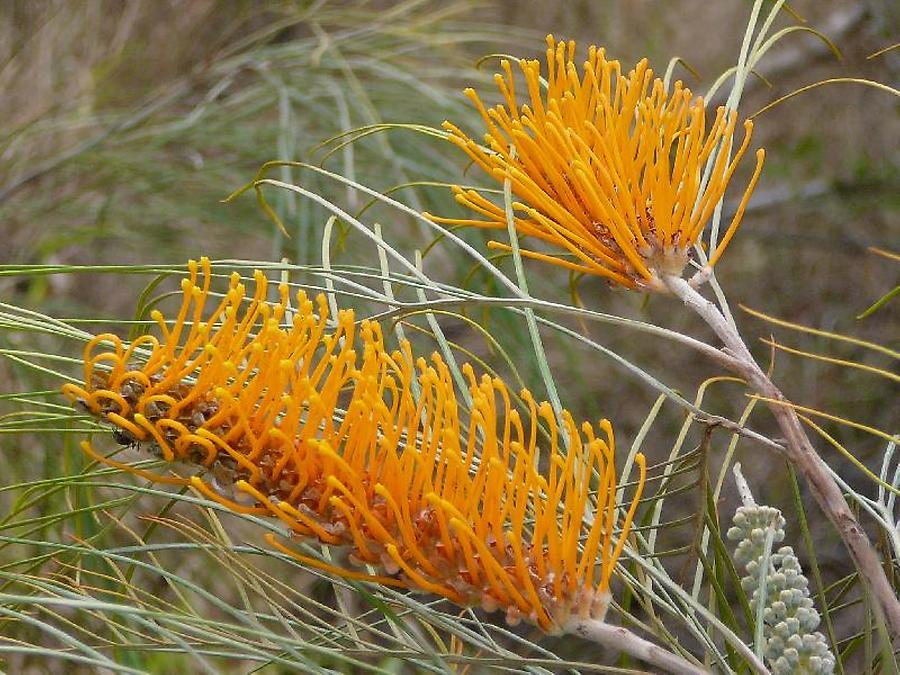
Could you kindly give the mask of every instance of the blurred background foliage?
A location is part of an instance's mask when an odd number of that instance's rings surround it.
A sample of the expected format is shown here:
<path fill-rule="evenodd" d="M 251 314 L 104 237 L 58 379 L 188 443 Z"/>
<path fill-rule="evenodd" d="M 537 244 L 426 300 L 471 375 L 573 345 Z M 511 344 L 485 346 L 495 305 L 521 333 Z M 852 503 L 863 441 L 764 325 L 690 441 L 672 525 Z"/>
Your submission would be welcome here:
<path fill-rule="evenodd" d="M 0 0 L 0 265 L 180 265 L 190 256 L 318 263 L 326 210 L 284 191 L 268 195 L 291 235 L 285 238 L 249 195 L 226 204 L 220 200 L 252 178 L 263 162 L 278 158 L 312 162 L 394 197 L 418 210 L 445 213 L 458 210 L 442 182 L 483 181 L 447 143 L 409 128 L 391 128 L 344 145 L 336 136 L 372 124 L 439 126 L 444 118 L 475 131 L 479 123 L 460 90 L 471 84 L 488 93 L 496 59 L 475 68 L 479 57 L 498 52 L 533 58 L 542 54 L 545 33 L 603 46 L 627 67 L 646 55 L 660 74 L 674 55 L 688 63 L 675 74 L 701 93 L 735 60 L 751 2 L 620 0 L 605 2 L 366 2 L 211 0 Z M 869 249 L 900 250 L 900 118 L 896 99 L 867 87 L 835 83 L 790 99 L 757 117 L 753 144 L 768 148 L 766 167 L 740 232 L 716 271 L 748 340 L 769 336 L 794 347 L 890 369 L 893 365 L 863 348 L 774 326 L 739 310 L 738 303 L 791 321 L 897 348 L 900 329 L 896 300 L 861 320 L 855 317 L 898 284 L 898 262 Z M 741 110 L 748 115 L 799 87 L 830 77 L 856 77 L 894 84 L 900 79 L 900 49 L 867 58 L 899 38 L 900 10 L 893 0 L 797 0 L 779 22 L 803 20 L 832 39 L 842 58 L 807 32 L 787 37 L 763 60 L 747 87 Z M 7 274 L 0 277 L 2 302 L 64 318 L 89 319 L 95 333 L 133 315 L 136 298 L 152 277 L 69 271 L 65 274 Z M 547 354 L 564 402 L 578 418 L 611 417 L 626 445 L 645 421 L 657 393 L 577 344 L 550 335 Z M 773 351 L 775 379 L 795 402 L 887 430 L 896 430 L 897 382 L 858 370 Z M 688 352 L 608 325 L 570 326 L 650 371 L 689 397 L 717 370 Z M 670 299 L 611 290 L 599 279 L 583 279 L 576 298 L 590 308 L 710 337 Z M 22 481 L 71 472 L 72 439 L 36 434 L 6 432 L 1 438 L 8 481 Z M 745 471 L 763 500 L 793 513 L 791 484 L 780 462 L 743 443 Z M 492 331 L 535 390 L 539 379 L 518 321 L 499 311 L 471 316 Z M 311 172 L 276 168 L 273 176 L 302 185 L 353 214 L 368 206 L 365 195 Z M 410 218 L 377 204 L 365 212 L 406 253 L 427 248 L 431 236 Z M 483 275 L 439 245 L 429 250 L 426 266 L 433 277 L 489 292 Z M 373 246 L 338 223 L 332 249 L 333 263 L 377 266 Z M 0 392 L 54 390 L 59 383 L 7 359 L 0 362 Z M 531 292 L 539 298 L 572 303 L 572 281 L 560 270 L 531 270 Z M 811 519 L 822 567 L 832 581 L 847 572 L 846 558 L 820 519 Z M 643 447 L 656 462 L 666 457 L 682 420 L 681 411 L 666 409 Z M 440 317 L 446 336 L 500 368 L 490 345 L 458 318 Z M 839 424 L 826 429 L 863 461 L 877 461 L 885 442 Z M 747 402 L 739 393 L 708 397 L 706 410 L 737 419 Z M 63 342 L 5 333 L 3 347 L 60 352 Z M 852 485 L 871 486 L 846 460 L 826 449 L 827 460 Z M 697 505 L 690 496 L 676 510 L 689 514 Z M 757 342 L 754 352 L 765 361 L 771 348 Z M 464 234 L 485 251 L 480 232 Z M 699 445 L 702 431 L 693 429 L 689 444 Z M 771 431 L 761 416 L 758 429 Z"/>
<path fill-rule="evenodd" d="M 675 73 L 700 92 L 733 62 L 749 6 L 745 2 L 650 1 L 540 3 L 254 2 L 38 2 L 5 0 L 0 25 L 0 158 L 0 262 L 80 264 L 178 262 L 195 255 L 313 262 L 326 213 L 307 201 L 276 195 L 292 235 L 286 240 L 249 197 L 225 205 L 220 201 L 270 159 L 322 160 L 320 143 L 340 133 L 379 122 L 437 125 L 447 118 L 478 129 L 460 88 L 488 82 L 495 61 L 475 70 L 475 59 L 492 52 L 539 56 L 545 32 L 603 45 L 626 65 L 646 55 L 660 73 L 673 55 L 686 60 L 700 79 L 680 68 Z M 868 246 L 895 247 L 900 235 L 898 144 L 900 128 L 894 99 L 864 87 L 843 84 L 820 88 L 790 100 L 758 117 L 755 142 L 769 150 L 765 173 L 740 236 L 741 250 L 728 256 L 719 273 L 733 300 L 827 330 L 854 330 L 875 341 L 897 327 L 889 310 L 858 323 L 854 317 L 895 283 L 896 264 L 868 252 Z M 793 35 L 766 58 L 748 87 L 743 109 L 748 115 L 783 94 L 826 77 L 851 76 L 895 83 L 900 75 L 900 53 L 865 58 L 897 37 L 898 11 L 890 1 L 792 3 L 797 14 L 836 42 L 842 61 L 811 34 Z M 325 167 L 383 191 L 414 181 L 460 181 L 464 160 L 438 139 L 396 129 L 348 145 L 326 159 Z M 128 315 L 135 292 L 116 279 L 56 276 L 9 283 L 8 296 L 70 315 Z M 859 384 L 854 373 L 825 372 L 818 364 L 800 363 L 784 376 L 788 391 L 834 396 L 861 408 L 885 393 Z M 585 280 L 580 288 L 589 305 L 624 315 L 665 318 L 671 303 L 603 289 L 600 280 Z M 444 189 L 417 187 L 396 192 L 406 204 L 440 213 L 456 208 Z M 307 174 L 302 183 L 354 212 L 365 203 L 354 191 Z M 633 395 L 617 382 L 604 398 L 610 415 L 627 417 Z M 572 367 L 578 358 L 561 362 L 588 392 L 607 391 L 600 374 Z M 368 243 L 348 241 L 339 250 L 338 263 L 371 260 Z M 568 284 L 553 274 L 540 296 L 566 299 Z M 461 278 L 470 271 L 445 260 L 445 276 Z M 384 226 L 394 232 L 413 227 L 392 214 Z M 819 377 L 836 378 L 835 387 L 811 387 Z M 691 372 L 687 362 L 671 362 L 675 373 Z M 813 398 L 806 403 L 830 407 L 840 402 Z M 850 388 L 858 397 L 854 404 L 843 394 Z"/>

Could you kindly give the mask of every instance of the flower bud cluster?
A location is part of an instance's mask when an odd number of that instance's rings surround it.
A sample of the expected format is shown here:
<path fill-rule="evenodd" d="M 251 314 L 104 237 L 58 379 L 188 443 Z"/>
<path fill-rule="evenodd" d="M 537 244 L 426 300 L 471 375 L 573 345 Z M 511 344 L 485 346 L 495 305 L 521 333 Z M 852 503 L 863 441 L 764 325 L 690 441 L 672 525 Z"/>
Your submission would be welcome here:
<path fill-rule="evenodd" d="M 751 607 L 757 608 L 761 601 L 764 605 L 763 613 L 765 646 L 764 657 L 775 674 L 829 674 L 834 671 L 835 659 L 824 636 L 816 630 L 820 622 L 820 617 L 809 596 L 808 581 L 802 572 L 799 561 L 790 546 L 783 546 L 770 553 L 768 560 L 764 562 L 767 539 L 771 531 L 773 543 L 784 541 L 786 521 L 779 510 L 768 506 L 748 504 L 738 508 L 733 519 L 733 525 L 726 534 L 730 540 L 738 542 L 734 560 L 745 569 L 740 585 L 750 598 Z M 769 566 L 762 575 L 760 567 L 765 563 Z M 760 589 L 761 576 L 764 584 Z"/>

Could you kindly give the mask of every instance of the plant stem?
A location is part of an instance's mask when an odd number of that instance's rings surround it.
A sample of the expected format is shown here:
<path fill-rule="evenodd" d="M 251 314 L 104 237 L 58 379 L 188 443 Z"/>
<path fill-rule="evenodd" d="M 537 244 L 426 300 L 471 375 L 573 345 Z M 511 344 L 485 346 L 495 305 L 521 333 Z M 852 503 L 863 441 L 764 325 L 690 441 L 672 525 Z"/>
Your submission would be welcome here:
<path fill-rule="evenodd" d="M 751 388 L 764 397 L 773 400 L 769 407 L 786 439 L 784 455 L 804 476 L 818 504 L 840 535 L 863 581 L 868 587 L 887 624 L 892 644 L 900 639 L 900 602 L 886 575 L 880 559 L 864 531 L 850 509 L 841 490 L 831 475 L 826 464 L 813 447 L 794 409 L 788 403 L 787 399 L 755 361 L 737 330 L 727 321 L 718 308 L 680 277 L 666 276 L 664 282 L 669 290 L 700 316 L 715 332 L 735 359 L 732 369 L 747 381 Z"/>
<path fill-rule="evenodd" d="M 674 675 L 702 675 L 708 673 L 708 671 L 661 647 L 640 637 L 623 626 L 614 626 L 595 619 L 572 619 L 563 628 L 564 632 L 576 635 L 605 647 L 625 653 Z"/>

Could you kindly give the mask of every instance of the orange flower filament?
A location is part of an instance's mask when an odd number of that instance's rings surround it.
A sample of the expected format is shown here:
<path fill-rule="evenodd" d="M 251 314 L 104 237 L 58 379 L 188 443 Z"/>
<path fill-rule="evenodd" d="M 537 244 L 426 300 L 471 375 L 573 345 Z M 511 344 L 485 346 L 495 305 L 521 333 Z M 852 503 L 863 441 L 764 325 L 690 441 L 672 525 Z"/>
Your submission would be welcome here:
<path fill-rule="evenodd" d="M 510 62 L 501 61 L 502 73 L 494 76 L 505 103 L 487 109 L 473 89 L 464 90 L 482 114 L 487 129 L 482 146 L 450 122 L 443 123 L 450 141 L 467 153 L 485 172 L 500 183 L 509 180 L 513 196 L 513 223 L 520 236 L 530 236 L 566 251 L 564 255 L 522 249 L 522 255 L 584 273 L 598 275 L 623 286 L 662 290 L 660 274 L 680 274 L 748 146 L 753 123 L 745 120 L 743 140 L 730 161 L 738 115 L 720 106 L 708 131 L 704 101 L 677 81 L 670 93 L 643 60 L 625 77 L 618 61 L 607 60 L 604 50 L 591 45 L 580 75 L 574 59 L 575 42 L 556 42 L 548 35 L 546 88 L 538 61 L 520 60 L 529 103 L 519 104 Z M 458 202 L 481 215 L 483 219 L 442 218 L 426 214 L 439 223 L 507 229 L 505 210 L 475 190 L 453 187 Z M 756 167 L 733 219 L 708 260 L 713 266 L 734 235 L 763 166 L 764 150 L 757 150 Z M 704 184 L 702 172 L 712 156 L 712 170 Z M 510 251 L 509 245 L 491 241 L 491 247 Z"/>
<path fill-rule="evenodd" d="M 439 356 L 415 358 L 408 343 L 388 352 L 378 323 L 363 321 L 357 326 L 350 310 L 330 319 L 324 296 L 312 301 L 300 290 L 292 310 L 287 285 L 278 285 L 278 301 L 269 303 L 267 278 L 257 270 L 251 299 L 236 272 L 224 297 L 216 303 L 210 294 L 210 262 L 189 262 L 190 278 L 182 281 L 183 302 L 173 322 L 154 311 L 160 337 L 143 336 L 127 346 L 112 334 L 97 335 L 85 348 L 83 387 L 67 383 L 64 394 L 116 428 L 118 434 L 168 460 L 201 466 L 193 477 L 161 476 L 100 456 L 87 441 L 81 445 L 91 457 L 153 480 L 187 484 L 236 512 L 272 515 L 282 521 L 294 536 L 314 539 L 347 552 L 340 564 L 332 565 L 305 556 L 269 536 L 270 544 L 306 563 L 343 576 L 435 593 L 461 605 L 503 610 L 511 623 L 524 619 L 550 631 L 572 615 L 602 617 L 608 604 L 610 578 L 631 526 L 645 478 L 644 457 L 637 455 L 640 477 L 617 538 L 615 447 L 610 423 L 576 425 L 568 411 L 558 420 L 547 403 L 536 403 L 528 391 L 521 392 L 528 414 L 519 414 L 503 381 L 463 368 L 473 402 L 470 413 L 462 415 L 449 368 Z M 368 564 L 380 571 L 374 576 L 365 571 Z"/>

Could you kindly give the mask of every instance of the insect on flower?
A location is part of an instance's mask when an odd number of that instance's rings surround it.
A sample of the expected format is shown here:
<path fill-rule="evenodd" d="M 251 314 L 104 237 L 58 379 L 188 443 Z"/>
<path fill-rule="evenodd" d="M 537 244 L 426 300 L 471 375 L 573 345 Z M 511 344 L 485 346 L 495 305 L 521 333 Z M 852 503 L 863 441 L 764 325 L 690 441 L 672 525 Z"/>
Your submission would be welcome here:
<path fill-rule="evenodd" d="M 275 516 L 293 535 L 336 547 L 347 555 L 339 565 L 306 556 L 269 535 L 270 544 L 307 564 L 341 576 L 434 593 L 461 605 L 504 611 L 509 622 L 528 621 L 552 631 L 572 615 L 603 618 L 609 599 L 609 582 L 628 535 L 645 480 L 644 456 L 636 456 L 639 475 L 630 504 L 619 509 L 613 430 L 609 422 L 576 424 L 568 411 L 558 416 L 523 390 L 521 413 L 502 380 L 462 367 L 473 406 L 462 412 L 450 369 L 440 356 L 415 357 L 407 341 L 388 351 L 378 323 L 356 320 L 351 310 L 330 316 L 324 296 L 311 300 L 300 290 L 291 301 L 287 284 L 277 286 L 277 301 L 268 302 L 269 282 L 258 270 L 252 297 L 235 272 L 221 301 L 212 301 L 210 263 L 190 261 L 190 276 L 182 282 L 182 304 L 173 321 L 154 311 L 159 337 L 144 335 L 127 346 L 113 334 L 98 335 L 87 344 L 84 356 L 84 385 L 66 384 L 63 392 L 128 437 L 156 448 L 161 459 L 196 466 L 194 476 L 158 475 L 100 455 L 87 441 L 81 447 L 93 458 L 151 480 L 188 485 L 235 512 Z"/>
<path fill-rule="evenodd" d="M 678 81 L 669 92 L 643 59 L 625 76 L 618 61 L 607 59 L 603 49 L 591 46 L 580 73 L 575 62 L 575 42 L 558 42 L 548 35 L 546 87 L 538 60 L 517 61 L 526 82 L 525 103 L 520 104 L 511 64 L 501 60 L 502 73 L 494 76 L 504 102 L 488 109 L 473 88 L 464 90 L 481 114 L 486 127 L 483 146 L 449 121 L 444 123 L 448 140 L 463 150 L 485 173 L 503 185 L 508 180 L 512 195 L 512 222 L 519 236 L 531 237 L 565 252 L 561 253 L 522 249 L 521 255 L 575 271 L 600 276 L 623 287 L 664 291 L 660 275 L 680 275 L 750 142 L 753 123 L 745 120 L 743 141 L 735 148 L 737 113 L 720 107 L 708 129 L 706 104 Z M 475 190 L 453 186 L 457 201 L 482 217 L 474 220 L 426 215 L 438 223 L 504 229 L 508 227 L 505 209 Z M 734 216 L 709 258 L 708 267 L 715 265 L 735 233 L 763 166 L 764 150 L 756 152 L 756 167 Z M 493 249 L 512 250 L 508 244 L 491 241 Z"/>

